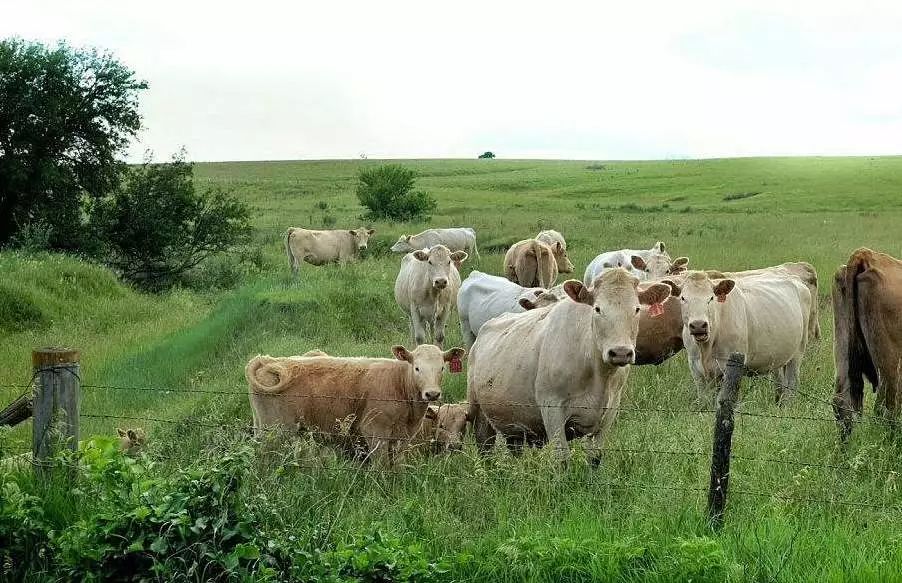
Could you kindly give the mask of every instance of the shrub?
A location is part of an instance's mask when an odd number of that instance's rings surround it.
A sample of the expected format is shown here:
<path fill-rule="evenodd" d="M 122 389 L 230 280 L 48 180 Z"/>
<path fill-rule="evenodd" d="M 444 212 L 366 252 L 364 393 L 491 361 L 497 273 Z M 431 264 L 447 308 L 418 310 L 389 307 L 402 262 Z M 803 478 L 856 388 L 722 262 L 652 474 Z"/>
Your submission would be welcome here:
<path fill-rule="evenodd" d="M 337 222 L 336 217 L 332 215 L 324 214 L 321 220 L 322 226 L 326 228 L 330 228 L 334 226 Z"/>
<path fill-rule="evenodd" d="M 493 159 L 496 157 L 494 153 L 490 151 L 487 151 L 477 157 L 480 159 Z"/>
<path fill-rule="evenodd" d="M 386 219 L 398 221 L 405 221 L 422 218 L 437 208 L 437 202 L 425 192 L 414 190 L 416 175 L 414 171 L 397 164 L 389 164 L 371 168 L 363 168 L 358 175 L 357 196 L 361 205 L 368 209 L 366 219 Z"/>

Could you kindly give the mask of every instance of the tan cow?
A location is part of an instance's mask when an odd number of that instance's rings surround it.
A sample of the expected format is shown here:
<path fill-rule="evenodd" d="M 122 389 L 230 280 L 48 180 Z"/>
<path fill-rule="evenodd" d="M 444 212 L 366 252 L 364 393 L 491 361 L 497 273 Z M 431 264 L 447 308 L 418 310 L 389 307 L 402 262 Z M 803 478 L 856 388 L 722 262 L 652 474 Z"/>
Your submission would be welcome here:
<path fill-rule="evenodd" d="M 391 247 L 391 251 L 398 253 L 406 253 L 421 249 L 429 248 L 436 245 L 444 245 L 452 251 L 466 251 L 479 257 L 476 241 L 476 234 L 474 228 L 464 227 L 457 227 L 453 228 L 429 229 L 414 235 L 402 235 L 395 244 Z"/>
<path fill-rule="evenodd" d="M 534 238 L 547 245 L 551 248 L 556 261 L 558 273 L 572 273 L 574 267 L 568 256 L 566 242 L 562 234 L 554 230 L 543 230 Z"/>
<path fill-rule="evenodd" d="M 443 245 L 437 245 L 427 250 L 420 250 L 407 254 L 402 260 L 401 267 L 395 283 L 395 300 L 411 317 L 411 334 L 415 343 L 420 344 L 427 342 L 427 332 L 439 347 L 443 346 L 446 322 L 456 302 L 461 282 L 456 263 L 464 261 L 468 256 L 466 252 L 460 251 L 451 252 Z"/>
<path fill-rule="evenodd" d="M 128 429 L 117 428 L 117 434 L 119 438 L 119 448 L 122 452 L 132 456 L 137 455 L 143 449 L 146 444 L 147 439 L 145 431 L 142 428 Z"/>
<path fill-rule="evenodd" d="M 292 273 L 297 276 L 300 262 L 303 261 L 316 266 L 337 262 L 342 264 L 356 259 L 360 251 L 367 248 L 369 237 L 375 233 L 374 229 L 361 228 L 351 230 L 312 230 L 300 228 L 289 228 L 286 235 L 286 251 Z"/>
<path fill-rule="evenodd" d="M 426 412 L 414 447 L 423 446 L 431 453 L 440 453 L 450 451 L 457 451 L 462 449 L 467 427 L 470 421 L 470 407 L 467 402 L 436 405 L 429 405 Z"/>
<path fill-rule="evenodd" d="M 851 430 L 853 413 L 862 413 L 864 380 L 868 380 L 876 392 L 875 414 L 896 418 L 902 410 L 902 261 L 885 254 L 861 247 L 852 254 L 847 264 L 839 268 L 835 275 L 832 293 L 834 312 L 834 353 L 836 372 L 836 390 L 834 398 L 834 409 L 846 438 Z"/>
<path fill-rule="evenodd" d="M 705 389 L 722 378 L 726 362 L 732 352 L 745 354 L 745 371 L 751 374 L 773 374 L 778 388 L 776 395 L 778 400 L 791 395 L 798 385 L 801 361 L 807 345 L 811 295 L 807 286 L 796 278 L 768 275 L 749 276 L 737 279 L 711 279 L 705 272 L 693 271 L 680 283 L 670 281 L 674 293 L 680 296 L 683 325 L 683 339 L 687 352 L 691 372 L 697 384 L 700 402 L 710 398 Z"/>
<path fill-rule="evenodd" d="M 258 356 L 250 360 L 245 369 L 255 432 L 258 436 L 268 427 L 276 426 L 317 432 L 341 444 L 355 446 L 363 440 L 369 456 L 375 454 L 390 460 L 400 457 L 420 430 L 428 404 L 441 398 L 441 383 L 444 363 L 453 359 L 462 359 L 467 352 L 460 347 L 443 352 L 433 345 L 423 345 L 410 352 L 402 346 L 391 347 L 396 359 L 355 357 L 310 356 L 280 357 Z M 346 420 L 350 422 L 344 437 L 338 430 Z"/>
<path fill-rule="evenodd" d="M 818 278 L 817 273 L 813 266 L 806 262 L 788 262 L 777 266 L 734 272 L 724 272 L 713 270 L 705 270 L 709 277 L 713 279 L 731 278 L 735 279 L 759 275 L 778 275 L 794 277 L 803 282 L 809 289 L 812 299 L 809 320 L 809 340 L 816 340 L 820 338 L 820 331 L 818 305 Z"/>
<path fill-rule="evenodd" d="M 535 239 L 528 239 L 515 243 L 508 251 L 504 259 L 505 277 L 510 280 L 524 287 L 536 287 L 549 288 L 554 285 L 558 272 L 558 266 L 551 247 Z"/>
<path fill-rule="evenodd" d="M 630 365 L 634 360 L 641 304 L 662 303 L 672 292 L 666 284 L 653 284 L 643 291 L 638 290 L 638 279 L 622 269 L 614 269 L 600 276 L 590 289 L 577 280 L 566 281 L 563 288 L 569 298 L 548 307 L 519 314 L 505 314 L 492 319 L 483 326 L 471 352 L 468 375 L 468 393 L 477 444 L 484 451 L 500 433 L 511 446 L 550 441 L 561 459 L 568 456 L 567 439 L 590 435 L 595 458 L 599 456 L 604 437 L 615 420 Z"/>

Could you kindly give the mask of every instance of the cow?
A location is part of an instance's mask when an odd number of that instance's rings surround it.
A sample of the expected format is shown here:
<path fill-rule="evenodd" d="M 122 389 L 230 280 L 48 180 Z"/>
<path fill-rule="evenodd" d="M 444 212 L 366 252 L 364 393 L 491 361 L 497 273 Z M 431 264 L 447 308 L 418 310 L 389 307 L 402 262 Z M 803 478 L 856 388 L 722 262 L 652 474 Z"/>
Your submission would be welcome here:
<path fill-rule="evenodd" d="M 678 274 L 686 270 L 688 263 L 688 258 L 682 256 L 672 261 L 666 250 L 664 242 L 659 241 L 650 250 L 638 250 L 626 249 L 601 253 L 592 260 L 585 271 L 583 280 L 585 285 L 589 285 L 600 274 L 606 270 L 618 267 L 622 267 L 630 271 L 641 280 L 658 280 L 667 276 Z"/>
<path fill-rule="evenodd" d="M 557 457 L 565 459 L 569 456 L 568 439 L 590 435 L 595 461 L 599 459 L 603 440 L 616 418 L 629 367 L 635 358 L 635 347 L 641 304 L 660 304 L 671 294 L 671 287 L 658 282 L 640 292 L 638 279 L 622 268 L 603 273 L 589 288 L 577 280 L 569 280 L 562 286 L 568 298 L 549 307 L 520 314 L 504 314 L 489 321 L 482 328 L 470 355 L 468 375 L 468 398 L 477 446 L 485 452 L 499 434 L 506 438 L 509 447 L 552 442 Z"/>
<path fill-rule="evenodd" d="M 134 456 L 141 452 L 146 444 L 147 439 L 145 431 L 141 428 L 127 429 L 117 428 L 117 433 L 119 440 L 119 450 L 127 455 Z"/>
<path fill-rule="evenodd" d="M 469 349 L 475 341 L 481 326 L 494 317 L 507 312 L 517 313 L 556 302 L 558 297 L 541 287 L 526 288 L 504 278 L 487 274 L 479 271 L 472 271 L 462 283 L 457 298 L 457 306 L 464 346 Z"/>
<path fill-rule="evenodd" d="M 466 251 L 478 258 L 479 254 L 476 242 L 476 233 L 473 228 L 466 227 L 430 229 L 414 235 L 402 235 L 391 248 L 391 252 L 406 253 L 421 249 L 426 249 L 438 245 L 444 245 L 452 251 Z"/>
<path fill-rule="evenodd" d="M 504 273 L 506 278 L 513 282 L 525 287 L 536 287 L 549 288 L 553 286 L 558 274 L 558 266 L 552 248 L 546 244 L 535 239 L 527 239 L 518 242 L 511 246 L 504 257 Z"/>
<path fill-rule="evenodd" d="M 768 274 L 795 277 L 802 281 L 809 288 L 812 298 L 809 320 L 809 341 L 820 339 L 820 332 L 818 302 L 818 279 L 817 272 L 811 264 L 806 262 L 788 262 L 777 266 L 734 272 L 724 272 L 713 270 L 705 270 L 709 277 L 722 279 L 727 278 L 735 279 L 745 277 Z"/>
<path fill-rule="evenodd" d="M 535 238 L 536 240 L 546 244 L 551 248 L 556 261 L 558 273 L 572 273 L 574 267 L 568 256 L 566 249 L 566 242 L 562 234 L 554 230 L 542 230 Z"/>
<path fill-rule="evenodd" d="M 834 410 L 845 439 L 850 434 L 853 415 L 862 413 L 864 380 L 868 380 L 876 394 L 874 410 L 876 415 L 896 419 L 902 407 L 902 302 L 902 261 L 889 255 L 861 247 L 853 253 L 847 263 L 836 271 L 833 284 L 835 384 Z"/>
<path fill-rule="evenodd" d="M 393 358 L 310 356 L 276 357 L 258 355 L 249 361 L 245 369 L 255 433 L 258 437 L 269 427 L 278 426 L 315 432 L 351 449 L 363 443 L 367 450 L 367 457 L 376 456 L 391 463 L 400 459 L 420 430 L 428 405 L 439 400 L 442 394 L 441 380 L 445 362 L 463 359 L 467 353 L 462 347 L 444 351 L 432 345 L 422 345 L 411 351 L 398 344 L 392 347 Z M 343 424 L 347 424 L 345 431 L 337 431 Z"/>
<path fill-rule="evenodd" d="M 797 388 L 801 362 L 807 345 L 811 295 L 807 286 L 797 279 L 766 274 L 735 279 L 711 279 L 704 271 L 688 272 L 680 284 L 668 279 L 675 295 L 680 296 L 683 328 L 683 341 L 687 351 L 691 373 L 697 385 L 699 402 L 704 402 L 709 396 L 704 389 L 722 378 L 727 359 L 733 351 L 745 354 L 745 371 L 751 374 L 773 374 L 777 386 L 776 399 L 781 402 Z"/>
<path fill-rule="evenodd" d="M 461 450 L 468 426 L 470 422 L 470 408 L 468 403 L 449 403 L 438 405 L 430 404 L 427 409 L 419 433 L 412 447 L 415 449 L 424 444 L 429 452 L 434 454 Z"/>
<path fill-rule="evenodd" d="M 417 250 L 404 256 L 395 284 L 395 298 L 399 306 L 410 314 L 411 322 L 411 334 L 416 345 L 427 342 L 427 330 L 432 339 L 439 347 L 443 346 L 447 319 L 456 302 L 461 279 L 455 263 L 465 261 L 468 255 L 463 251 L 450 251 L 445 245 L 435 245 L 429 249 Z"/>
<path fill-rule="evenodd" d="M 301 260 L 316 266 L 337 262 L 341 264 L 355 260 L 361 250 L 367 249 L 368 239 L 375 233 L 374 229 L 360 228 L 352 230 L 312 230 L 300 228 L 289 228 L 286 235 L 286 251 L 292 273 L 297 276 Z"/>

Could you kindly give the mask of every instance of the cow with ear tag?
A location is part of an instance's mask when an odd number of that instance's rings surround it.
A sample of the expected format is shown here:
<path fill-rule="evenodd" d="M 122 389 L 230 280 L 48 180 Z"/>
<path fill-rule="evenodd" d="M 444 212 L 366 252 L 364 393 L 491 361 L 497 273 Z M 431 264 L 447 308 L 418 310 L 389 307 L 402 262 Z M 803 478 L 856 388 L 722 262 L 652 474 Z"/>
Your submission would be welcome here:
<path fill-rule="evenodd" d="M 504 314 L 489 321 L 483 326 L 471 352 L 468 376 L 468 393 L 477 444 L 484 451 L 500 433 L 510 446 L 551 441 L 559 458 L 566 458 L 569 453 L 567 440 L 588 435 L 597 458 L 607 434 L 616 417 L 630 365 L 635 360 L 635 348 L 641 305 L 661 304 L 671 294 L 671 287 L 662 283 L 651 284 L 643 290 L 638 289 L 638 279 L 623 269 L 613 269 L 599 276 L 590 288 L 575 280 L 569 280 L 562 286 L 567 298 L 549 307 L 520 314 Z"/>
<path fill-rule="evenodd" d="M 683 325 L 683 340 L 687 350 L 690 369 L 698 387 L 700 403 L 710 400 L 710 388 L 722 379 L 727 359 L 732 352 L 742 352 L 746 358 L 745 370 L 751 374 L 772 374 L 778 386 L 777 400 L 798 387 L 801 361 L 807 344 L 812 297 L 808 287 L 797 279 L 764 274 L 736 279 L 712 279 L 706 272 L 692 271 L 680 282 L 666 280 L 680 299 Z"/>
<path fill-rule="evenodd" d="M 625 249 L 601 253 L 592 260 L 586 269 L 583 280 L 585 285 L 590 285 L 595 278 L 606 270 L 622 267 L 626 269 L 641 280 L 657 280 L 669 275 L 674 275 L 684 272 L 688 265 L 688 258 L 682 257 L 672 260 L 663 242 L 659 241 L 651 249 L 641 250 Z"/>

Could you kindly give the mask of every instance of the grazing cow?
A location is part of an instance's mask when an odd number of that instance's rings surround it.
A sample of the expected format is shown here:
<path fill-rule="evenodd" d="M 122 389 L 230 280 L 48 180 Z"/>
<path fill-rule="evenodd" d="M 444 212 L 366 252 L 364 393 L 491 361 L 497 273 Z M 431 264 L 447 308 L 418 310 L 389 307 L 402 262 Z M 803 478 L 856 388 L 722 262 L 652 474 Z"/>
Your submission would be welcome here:
<path fill-rule="evenodd" d="M 558 273 L 572 273 L 574 267 L 568 256 L 566 249 L 566 242 L 561 233 L 553 230 L 543 230 L 534 238 L 547 245 L 551 248 L 556 261 Z"/>
<path fill-rule="evenodd" d="M 276 426 L 322 432 L 345 445 L 355 446 L 364 441 L 370 456 L 375 452 L 390 459 L 402 455 L 419 431 L 429 403 L 440 399 L 442 374 L 445 362 L 463 358 L 467 352 L 461 348 L 454 348 L 444 352 L 432 345 L 423 345 L 410 352 L 402 346 L 392 346 L 395 359 L 321 356 L 282 357 L 258 356 L 250 360 L 245 369 L 255 432 L 259 436 L 266 427 Z M 337 435 L 336 428 L 347 422 L 347 435 Z"/>
<path fill-rule="evenodd" d="M 456 228 L 429 229 L 415 235 L 402 235 L 395 244 L 391 247 L 391 251 L 398 253 L 406 253 L 421 249 L 426 249 L 438 245 L 444 245 L 452 251 L 466 251 L 479 257 L 476 241 L 476 233 L 474 229 L 467 227 L 460 227 Z"/>
<path fill-rule="evenodd" d="M 895 419 L 902 408 L 902 302 L 902 261 L 885 254 L 861 247 L 853 253 L 846 265 L 840 267 L 835 275 L 832 293 L 834 312 L 834 352 L 836 375 L 834 410 L 843 430 L 843 436 L 848 437 L 854 413 L 862 414 L 864 379 L 868 380 L 876 393 L 875 414 Z"/>
<path fill-rule="evenodd" d="M 354 260 L 361 250 L 366 250 L 369 237 L 375 233 L 373 229 L 360 228 L 353 230 L 311 230 L 300 228 L 289 228 L 286 237 L 286 250 L 291 270 L 293 274 L 297 275 L 300 262 L 304 261 L 310 264 L 318 266 L 333 262 L 344 263 Z"/>
<path fill-rule="evenodd" d="M 412 446 L 427 445 L 430 453 L 440 453 L 448 451 L 457 451 L 462 449 L 467 427 L 471 419 L 469 414 L 470 408 L 468 402 L 437 405 L 429 405 L 426 412 L 417 438 Z"/>
<path fill-rule="evenodd" d="M 680 296 L 683 326 L 683 340 L 687 350 L 691 373 L 698 386 L 700 401 L 709 397 L 704 391 L 705 386 L 721 380 L 727 360 L 732 351 L 745 354 L 745 371 L 755 374 L 773 373 L 778 386 L 777 401 L 798 387 L 800 365 L 807 343 L 811 296 L 808 287 L 795 278 L 767 275 L 750 276 L 737 279 L 711 279 L 705 272 L 695 271 L 689 273 L 681 283 L 669 281 L 675 294 Z"/>
<path fill-rule="evenodd" d="M 526 239 L 518 242 L 511 246 L 504 259 L 504 269 L 505 277 L 511 281 L 525 287 L 536 287 L 549 288 L 554 285 L 558 272 L 558 266 L 551 247 L 535 239 Z"/>
<path fill-rule="evenodd" d="M 776 275 L 794 277 L 802 281 L 809 289 L 812 299 L 809 320 L 809 341 L 820 339 L 820 331 L 818 305 L 818 278 L 817 273 L 813 266 L 806 262 L 788 262 L 777 266 L 736 272 L 723 272 L 712 270 L 705 270 L 711 279 L 730 278 L 734 279 L 759 275 Z"/>
<path fill-rule="evenodd" d="M 462 283 L 457 298 L 458 313 L 464 345 L 469 349 L 475 341 L 481 326 L 494 317 L 507 312 L 517 313 L 556 302 L 558 298 L 543 288 L 526 288 L 504 278 L 490 275 L 479 271 L 472 271 Z"/>
<path fill-rule="evenodd" d="M 551 440 L 559 457 L 568 457 L 567 439 L 590 435 L 597 458 L 605 436 L 616 417 L 629 368 L 635 357 L 635 343 L 641 305 L 662 303 L 671 293 L 671 288 L 661 283 L 653 284 L 643 291 L 638 290 L 638 279 L 621 268 L 607 272 L 598 278 L 591 289 L 576 280 L 568 280 L 562 287 L 569 298 L 550 307 L 519 314 L 504 314 L 484 324 L 472 349 L 468 373 L 468 396 L 477 444 L 483 450 L 490 446 L 498 433 L 504 436 L 512 448 L 527 443 L 536 444 Z"/>
<path fill-rule="evenodd" d="M 460 277 L 457 267 L 452 262 L 463 262 L 467 257 L 467 253 L 463 251 L 452 252 L 443 245 L 437 245 L 428 249 L 418 250 L 404 256 L 395 284 L 395 297 L 398 304 L 411 315 L 411 333 L 416 344 L 424 344 L 427 340 L 427 328 L 434 342 L 441 348 L 444 341 L 446 320 L 456 302 L 458 290 L 460 286 Z"/>
<path fill-rule="evenodd" d="M 680 257 L 672 261 L 665 248 L 665 244 L 659 241 L 650 250 L 635 250 L 627 249 L 602 253 L 595 257 L 586 268 L 583 281 L 585 285 L 590 285 L 595 278 L 606 270 L 618 267 L 622 267 L 630 271 L 641 280 L 658 280 L 668 275 L 678 274 L 686 270 L 688 263 L 688 258 Z"/>

